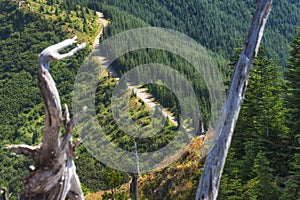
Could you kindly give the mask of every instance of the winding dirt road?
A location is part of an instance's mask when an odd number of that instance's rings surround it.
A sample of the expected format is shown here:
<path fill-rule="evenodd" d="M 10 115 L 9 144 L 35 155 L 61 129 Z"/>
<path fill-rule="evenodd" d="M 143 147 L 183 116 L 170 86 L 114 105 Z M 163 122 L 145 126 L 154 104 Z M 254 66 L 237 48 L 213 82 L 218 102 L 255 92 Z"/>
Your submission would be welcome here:
<path fill-rule="evenodd" d="M 103 13 L 99 12 L 97 12 L 98 19 L 102 25 L 100 32 L 95 39 L 94 44 L 93 42 L 93 47 L 95 54 L 99 60 L 102 64 L 102 68 L 103 66 L 112 76 L 114 78 L 118 80 L 119 78 L 117 74 L 111 66 L 108 66 L 107 61 L 105 57 L 101 56 L 99 49 L 99 40 L 103 32 L 103 29 L 108 25 L 109 21 L 105 19 Z M 138 98 L 142 100 L 149 108 L 150 109 L 155 109 L 156 106 L 160 106 L 161 105 L 156 102 L 155 102 L 153 97 L 148 93 L 146 88 L 138 88 L 138 86 L 132 85 L 128 85 L 128 88 L 134 92 Z M 164 108 L 163 110 L 162 108 L 162 113 L 166 118 L 167 116 L 169 120 L 174 126 L 178 126 L 178 123 L 173 115 Z"/>

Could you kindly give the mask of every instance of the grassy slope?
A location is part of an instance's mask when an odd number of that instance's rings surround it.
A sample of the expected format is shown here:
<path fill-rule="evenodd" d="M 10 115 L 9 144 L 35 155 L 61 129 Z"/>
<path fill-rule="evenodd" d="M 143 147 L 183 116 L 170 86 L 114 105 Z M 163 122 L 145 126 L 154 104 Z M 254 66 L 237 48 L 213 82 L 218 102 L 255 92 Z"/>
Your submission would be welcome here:
<path fill-rule="evenodd" d="M 99 27 L 100 25 L 94 12 L 90 10 L 85 15 L 88 27 L 85 32 L 82 24 L 84 20 L 80 16 L 80 7 L 77 7 L 77 11 L 66 11 L 58 5 L 46 5 L 46 1 L 37 1 L 28 0 L 25 4 L 21 6 L 20 11 L 31 13 L 38 17 L 34 20 L 42 19 L 45 20 L 45 25 L 59 27 L 64 34 L 58 35 L 54 42 L 58 42 L 68 37 L 72 37 L 78 35 L 79 41 L 85 41 L 90 45 L 89 49 L 90 51 L 93 40 L 100 31 Z M 20 112 L 16 118 L 18 124 L 14 132 L 18 133 L 16 140 L 6 141 L 4 143 L 26 143 L 30 145 L 39 143 L 44 121 L 43 106 L 40 101 L 37 105 L 26 108 L 26 112 Z M 86 191 L 95 191 L 101 188 L 108 188 L 107 184 L 104 179 L 107 169 L 98 161 L 94 159 L 84 147 L 80 147 L 78 154 L 80 159 L 76 160 L 78 173 Z M 100 76 L 99 94 L 97 94 L 99 108 L 105 108 L 102 110 L 99 109 L 99 119 L 103 126 L 108 130 L 107 135 L 112 138 L 121 134 L 121 137 L 116 138 L 115 143 L 125 145 L 125 149 L 131 147 L 133 139 L 125 135 L 113 124 L 109 106 L 103 105 L 111 102 L 104 96 L 100 95 L 111 92 L 117 81 L 113 80 L 104 73 L 102 78 Z M 51 66 L 51 72 L 53 77 L 57 84 L 58 89 L 62 99 L 62 103 L 66 103 L 70 104 L 72 86 L 77 71 L 80 64 L 89 51 L 86 51 L 85 54 L 79 54 L 72 59 L 59 62 L 54 62 Z M 6 186 L 9 190 L 15 194 L 21 191 L 20 188 L 22 184 L 19 180 L 23 177 L 27 170 L 28 160 L 23 161 L 6 153 L 0 153 L 5 156 L 0 160 L 2 164 L 9 165 L 15 169 L 0 170 L 1 174 L 5 172 L 5 179 L 1 180 L 1 185 Z M 134 118 L 143 126 L 149 123 L 146 106 L 133 96 L 130 104 L 133 105 L 130 109 L 132 114 L 134 113 Z M 42 49 L 52 44 L 53 42 L 43 44 L 44 41 L 36 40 L 37 47 L 41 42 L 45 47 L 39 47 L 35 49 L 36 56 Z M 167 125 L 161 135 L 164 137 L 164 135 L 172 134 L 172 126 Z M 17 182 L 18 187 L 8 180 L 12 173 L 16 173 L 20 175 L 14 177 Z M 157 136 L 158 144 L 162 145 L 168 140 Z M 36 57 L 32 55 L 30 63 L 36 63 Z M 33 30 L 39 34 L 38 27 L 31 26 Z M 143 147 L 148 148 L 148 141 L 145 141 Z M 125 181 L 127 176 L 123 174 Z M 11 97 L 7 97 L 9 102 Z M 27 8 L 30 4 L 30 10 Z M 21 50 L 24 52 L 29 50 Z M 31 70 L 35 72 L 35 68 Z M 21 165 L 26 167 L 18 167 Z M 37 81 L 32 79 L 33 82 Z M 17 162 L 15 165 L 13 162 Z M 25 161 L 26 165 L 23 164 Z"/>
<path fill-rule="evenodd" d="M 147 174 L 142 175 L 139 181 L 140 185 L 139 189 L 140 199 L 188 199 L 194 196 L 198 181 L 201 172 L 202 164 L 199 153 L 203 138 L 195 138 L 195 139 L 188 149 L 178 161 L 174 163 L 169 167 Z M 105 104 L 110 101 L 101 94 L 107 94 L 104 96 L 109 96 L 112 89 L 116 83 L 114 80 L 107 76 L 107 72 L 103 72 L 103 76 L 101 77 L 99 82 L 98 101 L 102 103 L 98 104 L 99 111 L 98 112 L 99 123 L 103 126 L 110 123 L 107 135 L 112 138 L 116 138 L 115 143 L 117 144 L 121 141 L 129 146 L 132 143 L 130 137 L 126 136 L 119 132 L 118 128 L 111 122 L 112 120 L 109 105 Z M 129 198 L 129 183 L 125 183 L 110 190 L 106 188 L 95 193 L 90 193 L 86 195 L 86 199 L 102 199 L 102 195 L 110 194 L 112 191 L 119 194 L 117 199 L 121 199 L 122 194 Z M 130 112 L 139 118 L 135 121 L 140 121 L 147 122 L 150 118 L 144 114 L 146 107 L 138 99 L 132 98 L 130 102 Z M 90 177 L 97 185 L 95 177 L 99 177 L 98 182 L 102 182 L 102 180 L 106 171 L 102 171 L 93 177 Z M 77 165 L 79 169 L 82 168 L 80 158 Z M 82 180 L 84 185 L 89 185 L 85 181 L 89 182 L 92 180 Z M 111 23 L 117 23 L 119 22 L 113 21 Z M 118 134 L 118 138 L 114 136 Z"/>
<path fill-rule="evenodd" d="M 38 2 L 33 0 L 27 0 L 28 4 L 30 4 L 31 9 L 30 10 L 35 13 L 39 15 L 44 15 L 42 16 L 58 26 L 71 37 L 77 34 L 79 42 L 85 42 L 91 46 L 98 32 L 100 31 L 99 27 L 102 24 L 97 20 L 97 16 L 93 10 L 87 9 L 83 9 L 86 11 L 85 14 L 87 26 L 87 30 L 84 30 L 84 19 L 81 17 L 83 16 L 81 12 L 81 6 L 76 6 L 77 11 L 73 10 L 68 11 L 60 8 L 58 4 L 48 5 L 46 0 L 39 0 Z M 55 11 L 58 10 L 58 12 Z"/>
<path fill-rule="evenodd" d="M 0 73 L 1 81 L 0 89 L 1 93 L 1 118 L 0 127 L 1 132 L 0 151 L 0 187 L 6 187 L 12 194 L 11 199 L 16 199 L 22 190 L 22 179 L 27 173 L 29 165 L 31 161 L 22 157 L 17 157 L 10 154 L 10 152 L 3 151 L 2 145 L 7 144 L 14 144 L 25 143 L 31 145 L 39 143 L 44 123 L 43 105 L 41 99 L 36 83 L 37 63 L 38 54 L 46 47 L 75 35 L 79 35 L 79 41 L 86 41 L 90 46 L 99 30 L 99 24 L 95 23 L 97 18 L 94 12 L 90 10 L 83 10 L 90 13 L 85 13 L 87 24 L 86 30 L 83 30 L 82 23 L 82 18 L 77 16 L 75 11 L 68 11 L 63 9 L 57 5 L 50 6 L 45 4 L 45 0 L 37 2 L 29 0 L 19 8 L 17 1 L 0 0 L 1 8 L 0 20 L 1 30 L 0 53 L 3 59 L 0 63 L 1 69 Z M 51 66 L 51 72 L 57 84 L 58 89 L 62 99 L 62 103 L 69 103 L 71 98 L 70 92 L 72 88 L 76 72 L 84 58 L 89 52 L 90 47 L 79 53 L 71 59 L 59 62 L 53 62 Z M 55 12 L 58 7 L 58 17 L 55 16 Z M 66 21 L 66 16 L 70 17 Z M 79 24 L 79 26 L 74 26 L 74 24 Z M 8 27 L 7 31 L 4 29 Z"/>
<path fill-rule="evenodd" d="M 139 199 L 149 199 L 153 200 L 160 199 L 179 199 L 177 200 L 191 199 L 195 196 L 198 180 L 201 174 L 201 170 L 205 161 L 201 158 L 199 153 L 203 144 L 203 137 L 199 136 L 194 139 L 189 147 L 182 155 L 180 159 L 170 165 L 170 166 L 148 174 L 142 174 L 139 180 Z M 87 200 L 103 200 L 102 195 L 113 192 L 111 190 L 103 190 L 96 193 L 91 193 L 85 196 Z M 120 194 L 124 193 L 127 198 L 129 197 L 129 184 L 127 183 L 114 189 L 114 193 Z"/>

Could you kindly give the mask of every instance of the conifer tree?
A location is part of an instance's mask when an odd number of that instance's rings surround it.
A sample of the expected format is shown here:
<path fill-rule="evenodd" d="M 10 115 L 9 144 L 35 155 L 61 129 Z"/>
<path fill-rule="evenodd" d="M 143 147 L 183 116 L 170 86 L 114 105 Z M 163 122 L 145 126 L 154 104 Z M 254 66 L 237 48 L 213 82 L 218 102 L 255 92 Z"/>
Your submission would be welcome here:
<path fill-rule="evenodd" d="M 287 170 L 285 166 L 288 165 L 284 158 L 287 156 L 288 152 L 286 152 L 287 137 L 287 128 L 285 125 L 285 111 L 283 105 L 283 79 L 280 68 L 275 63 L 275 61 L 268 59 L 263 49 L 261 49 L 259 54 L 254 63 L 252 75 L 251 75 L 245 101 L 242 108 L 240 117 L 237 124 L 236 133 L 236 142 L 234 142 L 239 152 L 240 157 L 244 162 L 245 167 L 243 167 L 245 174 L 250 171 L 250 168 L 257 154 L 260 150 L 264 152 L 266 156 L 270 161 L 275 173 L 285 174 Z M 279 161 L 283 165 L 278 165 Z"/>
<path fill-rule="evenodd" d="M 238 162 L 233 162 L 231 161 L 236 160 L 235 149 L 231 148 L 230 147 L 230 152 L 227 157 L 227 161 L 226 166 L 224 169 L 223 175 L 221 179 L 220 189 L 219 193 L 218 200 L 242 200 L 242 191 L 243 187 L 242 186 L 242 182 L 240 176 L 240 163 Z"/>
<path fill-rule="evenodd" d="M 290 133 L 293 139 L 292 147 L 294 152 L 295 152 L 292 167 L 294 171 L 300 173 L 300 152 L 299 154 L 300 149 L 299 144 L 300 146 L 300 119 L 299 121 L 300 113 L 300 28 L 299 28 L 296 36 L 291 45 L 290 57 L 287 70 L 285 74 L 287 81 L 287 88 L 286 105 L 288 109 L 288 125 L 290 129 Z"/>
<path fill-rule="evenodd" d="M 225 168 L 225 178 L 228 178 L 227 183 L 223 182 L 227 188 L 236 188 L 239 192 L 237 183 L 241 183 L 246 191 L 245 195 L 254 194 L 258 186 L 257 171 L 253 171 L 253 165 L 258 157 L 258 152 L 263 152 L 263 155 L 268 162 L 263 167 L 268 169 L 268 173 L 274 177 L 277 175 L 283 177 L 288 175 L 288 159 L 289 152 L 286 147 L 289 142 L 288 130 L 285 124 L 285 112 L 283 100 L 283 78 L 280 67 L 276 65 L 274 60 L 267 58 L 263 48 L 261 48 L 253 64 L 253 68 L 250 77 L 245 100 L 242 106 L 232 142 L 231 147 Z M 222 195 L 237 195 L 233 193 L 225 193 Z M 228 199 L 230 196 L 224 196 L 224 199 Z"/>
<path fill-rule="evenodd" d="M 280 194 L 280 191 L 272 177 L 272 168 L 269 167 L 270 163 L 265 156 L 265 154 L 261 151 L 260 150 L 255 159 L 252 171 L 255 175 L 255 177 L 247 182 L 246 186 L 245 187 L 245 191 L 243 194 L 243 199 L 250 199 L 265 200 L 269 200 L 278 199 Z"/>
<path fill-rule="evenodd" d="M 289 161 L 291 166 L 291 174 L 295 175 L 293 179 L 288 182 L 283 195 L 282 199 L 286 197 L 292 197 L 297 199 L 300 198 L 300 137 L 300 28 L 298 28 L 297 34 L 293 41 L 291 45 L 290 57 L 287 69 L 285 75 L 287 81 L 287 85 L 286 106 L 288 110 L 287 117 L 287 123 L 289 130 L 291 140 L 289 145 L 290 149 L 292 156 Z"/>
<path fill-rule="evenodd" d="M 285 183 L 285 186 L 282 194 L 279 199 L 279 200 L 296 199 L 300 199 L 300 179 L 299 177 L 295 177 L 290 179 Z"/>

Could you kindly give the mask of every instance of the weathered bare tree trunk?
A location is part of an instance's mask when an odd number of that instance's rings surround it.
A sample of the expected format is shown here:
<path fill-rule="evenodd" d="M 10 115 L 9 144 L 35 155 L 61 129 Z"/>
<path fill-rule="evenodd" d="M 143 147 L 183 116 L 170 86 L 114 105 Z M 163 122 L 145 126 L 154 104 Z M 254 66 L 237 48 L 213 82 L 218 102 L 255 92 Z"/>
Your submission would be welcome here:
<path fill-rule="evenodd" d="M 272 6 L 272 0 L 257 0 L 256 11 L 253 18 L 251 27 L 245 45 L 238 61 L 235 67 L 227 97 L 227 99 L 222 111 L 221 118 L 216 128 L 215 133 L 214 145 L 206 158 L 204 169 L 201 177 L 199 183 L 196 196 L 196 200 L 216 199 L 217 198 L 220 181 L 226 158 L 231 141 L 232 136 L 238 117 L 242 102 L 244 98 L 250 70 L 253 60 L 257 53 L 268 16 Z"/>
<path fill-rule="evenodd" d="M 140 174 L 139 162 L 138 159 L 137 144 L 138 143 L 134 142 L 134 147 L 135 155 L 136 165 L 137 173 L 130 173 L 130 174 L 132 178 L 132 182 L 130 184 L 130 192 L 134 199 L 134 200 L 138 200 L 138 195 L 139 197 L 138 190 L 138 181 Z"/>
<path fill-rule="evenodd" d="M 130 193 L 134 200 L 138 200 L 138 181 L 139 175 L 136 173 L 130 173 L 130 174 L 132 178 L 132 180 L 130 184 Z"/>
<path fill-rule="evenodd" d="M 68 108 L 66 105 L 65 108 L 64 117 L 63 118 L 59 95 L 53 79 L 50 73 L 50 69 L 49 65 L 51 60 L 60 60 L 72 56 L 79 50 L 85 47 L 85 43 L 79 45 L 68 53 L 64 54 L 58 54 L 61 50 L 77 42 L 75 37 L 49 47 L 42 51 L 39 57 L 38 84 L 40 90 L 45 104 L 45 125 L 43 133 L 42 143 L 37 146 L 19 145 L 5 145 L 6 149 L 14 150 L 34 160 L 36 166 L 30 166 L 30 171 L 29 176 L 24 179 L 25 191 L 25 199 L 36 200 L 63 200 L 67 197 L 70 199 L 84 199 L 80 184 L 79 179 L 76 173 L 76 168 L 73 159 L 75 146 L 72 142 L 71 136 L 75 125 L 81 113 L 86 111 L 86 107 L 77 115 L 71 118 L 70 119 Z M 65 129 L 65 134 L 62 139 L 60 129 L 64 125 Z"/>

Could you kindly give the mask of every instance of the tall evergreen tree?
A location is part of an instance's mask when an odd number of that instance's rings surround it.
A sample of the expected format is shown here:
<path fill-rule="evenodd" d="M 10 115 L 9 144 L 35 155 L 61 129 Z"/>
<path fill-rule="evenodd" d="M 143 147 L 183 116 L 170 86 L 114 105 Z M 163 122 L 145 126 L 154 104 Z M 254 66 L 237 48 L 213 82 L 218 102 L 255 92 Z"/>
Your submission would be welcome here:
<path fill-rule="evenodd" d="M 272 173 L 273 169 L 269 167 L 270 164 L 265 155 L 262 151 L 259 151 L 254 161 L 254 165 L 253 166 L 252 171 L 255 175 L 254 179 L 249 180 L 245 186 L 245 191 L 242 196 L 245 200 L 249 199 L 264 200 L 271 200 L 278 199 L 280 194 L 280 192 L 279 188 L 275 183 L 274 179 L 272 177 Z"/>
<path fill-rule="evenodd" d="M 243 160 L 244 166 L 242 171 L 244 170 L 245 179 L 251 178 L 251 174 L 248 173 L 256 156 L 259 151 L 263 151 L 270 162 L 272 168 L 274 168 L 274 173 L 277 174 L 286 175 L 288 163 L 287 162 L 286 157 L 288 153 L 286 150 L 287 138 L 287 128 L 285 125 L 285 114 L 282 95 L 283 95 L 283 79 L 280 68 L 276 65 L 274 60 L 267 58 L 263 49 L 261 49 L 259 54 L 254 63 L 253 70 L 250 78 L 245 101 L 241 111 L 240 117 L 238 121 L 235 133 L 236 139 L 234 143 L 235 144 L 241 159 Z M 278 165 L 278 163 L 282 163 L 282 165 Z"/>
<path fill-rule="evenodd" d="M 292 165 L 293 172 L 299 175 L 300 173 L 300 28 L 299 28 L 296 36 L 291 45 L 290 57 L 287 69 L 285 76 L 287 80 L 287 86 L 286 105 L 288 109 L 288 116 L 287 114 L 288 122 L 288 126 L 290 129 L 290 133 L 292 137 L 292 151 L 294 152 L 294 156 L 293 160 Z"/>
<path fill-rule="evenodd" d="M 231 148 L 226 165 L 224 171 L 228 176 L 223 176 L 229 179 L 225 184 L 228 188 L 238 188 L 236 183 L 240 181 L 246 191 L 245 195 L 255 193 L 260 188 L 257 188 L 260 181 L 258 175 L 258 171 L 252 170 L 256 159 L 267 160 L 264 164 L 260 169 L 268 169 L 269 176 L 279 176 L 283 177 L 288 175 L 288 160 L 287 158 L 289 153 L 286 147 L 288 143 L 288 130 L 285 124 L 285 112 L 283 100 L 283 78 L 280 67 L 275 64 L 275 60 L 267 58 L 263 48 L 261 48 L 253 64 L 253 68 L 251 72 L 245 100 L 241 109 L 240 114 L 233 137 Z M 239 170 L 232 177 L 232 171 L 238 168 Z M 263 152 L 263 159 L 258 153 Z M 236 163 L 233 169 L 231 163 Z M 233 185 L 226 185 L 229 183 L 235 184 Z M 224 199 L 228 199 L 228 197 L 224 196 Z"/>
<path fill-rule="evenodd" d="M 286 106 L 288 108 L 287 119 L 287 124 L 289 128 L 290 137 L 291 139 L 289 147 L 290 152 L 291 150 L 292 157 L 290 160 L 291 169 L 290 173 L 294 175 L 291 179 L 287 181 L 285 190 L 281 199 L 287 198 L 291 198 L 300 199 L 300 28 L 298 28 L 296 37 L 294 39 L 291 45 L 290 59 L 289 60 L 287 69 L 285 75 L 287 81 L 287 85 Z"/>
<path fill-rule="evenodd" d="M 227 157 L 226 160 L 227 160 L 221 180 L 220 189 L 218 197 L 218 200 L 242 200 L 242 192 L 243 188 L 242 183 L 240 176 L 240 162 L 231 162 L 235 160 L 236 160 L 235 149 L 231 148 L 230 147 L 230 152 Z"/>

